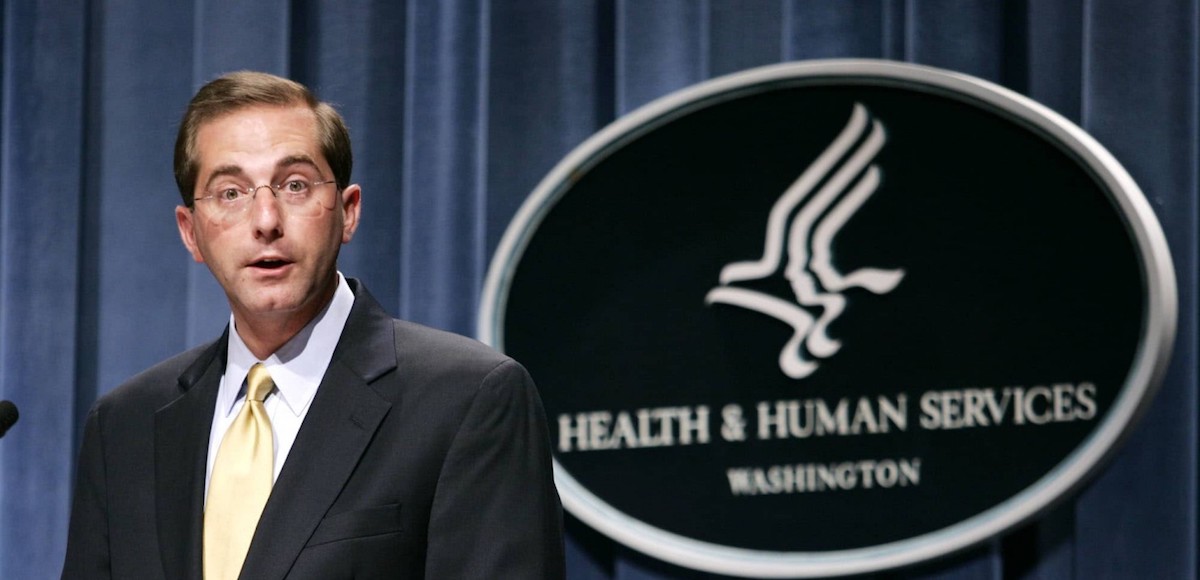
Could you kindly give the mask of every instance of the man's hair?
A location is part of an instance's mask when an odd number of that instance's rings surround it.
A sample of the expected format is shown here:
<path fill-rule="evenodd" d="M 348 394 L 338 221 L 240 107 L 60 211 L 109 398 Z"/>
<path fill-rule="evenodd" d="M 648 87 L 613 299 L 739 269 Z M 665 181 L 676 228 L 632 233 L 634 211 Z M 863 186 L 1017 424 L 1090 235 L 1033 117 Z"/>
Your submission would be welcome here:
<path fill-rule="evenodd" d="M 185 205 L 192 208 L 199 167 L 196 145 L 197 134 L 203 125 L 221 116 L 244 108 L 258 105 L 279 106 L 305 105 L 315 114 L 317 122 L 317 138 L 323 155 L 331 167 L 338 189 L 344 189 L 349 185 L 352 166 L 352 154 L 349 133 L 341 116 L 331 105 L 320 101 L 302 84 L 270 74 L 248 71 L 239 71 L 222 76 L 204 85 L 191 100 L 180 124 L 174 151 L 174 169 L 175 179 Z"/>

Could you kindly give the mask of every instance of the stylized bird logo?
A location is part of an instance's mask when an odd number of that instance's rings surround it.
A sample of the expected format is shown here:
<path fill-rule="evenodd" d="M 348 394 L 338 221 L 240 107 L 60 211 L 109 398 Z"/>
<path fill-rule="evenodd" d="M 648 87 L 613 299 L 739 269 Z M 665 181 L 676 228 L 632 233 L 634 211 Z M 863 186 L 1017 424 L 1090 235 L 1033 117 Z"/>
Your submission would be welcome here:
<path fill-rule="evenodd" d="M 832 264 L 831 245 L 834 237 L 881 184 L 881 171 L 872 162 L 886 141 L 885 127 L 877 120 L 873 120 L 865 107 L 857 102 L 848 123 L 837 137 L 780 197 L 769 213 L 763 256 L 757 261 L 729 263 L 720 271 L 719 284 L 706 294 L 706 304 L 723 303 L 756 311 L 789 324 L 795 331 L 778 356 L 780 369 L 794 380 L 808 376 L 820 365 L 813 358 L 829 358 L 841 348 L 841 342 L 828 336 L 828 326 L 842 314 L 846 306 L 845 289 L 860 287 L 879 295 L 892 291 L 904 277 L 904 269 L 861 268 L 848 274 L 841 274 Z M 787 259 L 782 273 L 795 294 L 796 304 L 756 290 L 728 286 L 734 282 L 763 279 L 779 271 L 786 240 Z"/>

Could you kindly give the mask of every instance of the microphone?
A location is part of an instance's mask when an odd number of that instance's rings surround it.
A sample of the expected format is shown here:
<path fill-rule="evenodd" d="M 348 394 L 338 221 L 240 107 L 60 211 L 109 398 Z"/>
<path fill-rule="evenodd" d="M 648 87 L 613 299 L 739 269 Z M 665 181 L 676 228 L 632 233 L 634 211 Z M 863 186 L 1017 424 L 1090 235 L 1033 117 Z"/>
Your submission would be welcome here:
<path fill-rule="evenodd" d="M 6 432 L 17 422 L 19 415 L 16 405 L 10 401 L 4 400 L 0 400 L 0 437 L 3 437 Z"/>

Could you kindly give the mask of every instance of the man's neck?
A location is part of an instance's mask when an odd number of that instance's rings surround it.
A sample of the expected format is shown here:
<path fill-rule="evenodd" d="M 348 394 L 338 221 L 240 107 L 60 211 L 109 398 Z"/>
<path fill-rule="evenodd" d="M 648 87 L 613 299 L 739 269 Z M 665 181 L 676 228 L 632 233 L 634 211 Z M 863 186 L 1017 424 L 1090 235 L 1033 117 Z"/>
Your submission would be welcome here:
<path fill-rule="evenodd" d="M 235 316 L 235 329 L 242 341 L 254 356 L 259 360 L 265 360 L 277 351 L 297 334 L 310 321 L 311 317 L 301 322 L 293 318 L 269 319 L 258 319 L 253 321 Z"/>

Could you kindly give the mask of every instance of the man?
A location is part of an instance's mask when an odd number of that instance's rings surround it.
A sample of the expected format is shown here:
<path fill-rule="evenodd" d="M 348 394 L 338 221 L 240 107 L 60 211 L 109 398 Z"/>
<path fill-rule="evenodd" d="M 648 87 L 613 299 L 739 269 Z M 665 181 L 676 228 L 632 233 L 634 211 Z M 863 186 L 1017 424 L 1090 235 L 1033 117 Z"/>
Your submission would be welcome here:
<path fill-rule="evenodd" d="M 341 116 L 299 84 L 270 75 L 244 72 L 227 75 L 201 88 L 188 107 L 176 141 L 175 174 L 184 204 L 175 210 L 182 242 L 196 261 L 205 263 L 223 288 L 231 308 L 231 321 L 222 338 L 156 365 L 100 399 L 89 414 L 83 439 L 63 577 L 148 579 L 559 578 L 564 575 L 560 504 L 553 485 L 545 416 L 530 377 L 518 363 L 470 340 L 390 318 L 359 282 L 343 278 L 335 266 L 340 245 L 350 241 L 360 220 L 361 187 L 350 183 L 351 149 Z"/>

